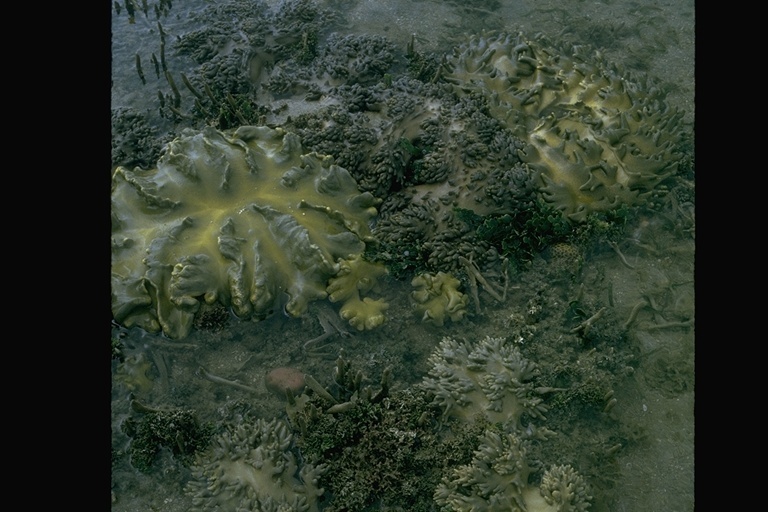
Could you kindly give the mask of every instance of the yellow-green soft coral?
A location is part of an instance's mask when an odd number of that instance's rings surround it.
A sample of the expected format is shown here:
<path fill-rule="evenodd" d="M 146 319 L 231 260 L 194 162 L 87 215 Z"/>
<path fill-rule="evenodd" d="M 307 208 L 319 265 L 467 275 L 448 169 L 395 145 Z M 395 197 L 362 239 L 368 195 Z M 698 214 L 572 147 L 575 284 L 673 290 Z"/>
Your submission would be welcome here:
<path fill-rule="evenodd" d="M 501 423 L 511 430 L 523 430 L 519 420 L 524 413 L 531 417 L 543 419 L 547 409 L 539 396 L 540 392 L 530 383 L 538 371 L 535 363 L 523 358 L 517 346 L 500 337 L 489 336 L 476 343 L 463 342 L 445 336 L 427 361 L 432 367 L 419 386 L 433 395 L 435 404 L 440 406 L 445 416 L 451 416 L 467 421 L 471 421 L 480 413 L 491 423 Z"/>
<path fill-rule="evenodd" d="M 298 316 L 305 312 L 310 301 L 327 297 L 327 281 L 341 268 L 337 260 L 360 255 L 371 238 L 369 224 L 377 213 L 376 206 L 380 201 L 368 193 L 361 193 L 350 174 L 327 157 L 315 153 L 303 154 L 298 137 L 279 129 L 246 125 L 230 133 L 207 128 L 200 132 L 188 130 L 167 145 L 154 170 L 116 168 L 112 180 L 112 309 L 115 320 L 126 326 L 136 325 L 150 331 L 160 331 L 172 338 L 186 337 L 202 300 L 230 306 L 239 317 L 264 316 L 282 304 L 289 315 Z"/>
<path fill-rule="evenodd" d="M 369 297 L 360 297 L 376 287 L 378 278 L 386 274 L 386 269 L 383 265 L 363 260 L 361 255 L 347 260 L 339 259 L 339 269 L 336 275 L 330 279 L 326 290 L 332 302 L 343 302 L 339 315 L 345 319 L 354 327 L 359 330 L 372 329 L 382 324 L 386 319 L 384 312 L 390 306 L 382 299 L 375 300 Z"/>
<path fill-rule="evenodd" d="M 192 498 L 193 512 L 232 510 L 318 512 L 317 500 L 325 490 L 318 485 L 319 478 L 328 470 L 326 465 L 300 464 L 292 450 L 293 437 L 286 422 L 275 419 L 268 421 L 258 419 L 253 422 L 246 422 L 232 426 L 213 440 L 209 448 L 198 455 L 192 469 L 192 478 L 186 485 L 185 490 Z"/>
<path fill-rule="evenodd" d="M 595 53 L 588 52 L 584 46 L 555 46 L 542 37 L 530 38 L 501 34 L 496 36 L 474 37 L 455 51 L 445 64 L 446 77 L 460 93 L 476 92 L 487 96 L 491 113 L 529 144 L 519 154 L 538 174 L 542 196 L 573 220 L 583 220 L 589 212 L 610 210 L 622 204 L 634 204 L 647 197 L 660 182 L 675 173 L 680 159 L 681 124 L 682 114 L 668 107 L 659 88 L 649 84 L 647 79 L 621 73 Z"/>
<path fill-rule="evenodd" d="M 461 320 L 466 314 L 466 307 L 470 298 L 458 290 L 461 282 L 450 274 L 441 271 L 436 274 L 424 273 L 414 277 L 411 283 L 415 290 L 411 293 L 411 297 L 415 302 L 415 307 L 423 321 L 432 323 L 438 326 L 443 326 L 447 317 L 455 322 Z"/>
<path fill-rule="evenodd" d="M 586 512 L 592 499 L 583 478 L 570 466 L 554 466 L 543 474 L 541 489 L 528 483 L 531 467 L 527 459 L 528 441 L 513 433 L 504 434 L 488 429 L 481 438 L 470 464 L 457 467 L 444 476 L 434 492 L 434 500 L 440 507 L 441 512 Z"/>

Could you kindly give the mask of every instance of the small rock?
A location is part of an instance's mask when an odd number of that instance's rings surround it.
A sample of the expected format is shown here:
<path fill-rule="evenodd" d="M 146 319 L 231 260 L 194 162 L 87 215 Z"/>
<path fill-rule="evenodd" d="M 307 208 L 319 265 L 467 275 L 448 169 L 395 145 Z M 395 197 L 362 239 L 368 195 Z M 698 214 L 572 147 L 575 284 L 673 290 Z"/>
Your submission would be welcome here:
<path fill-rule="evenodd" d="M 280 397 L 285 397 L 286 390 L 290 391 L 295 396 L 301 394 L 305 386 L 305 378 L 303 373 L 295 368 L 283 367 L 279 367 L 270 371 L 265 378 L 265 384 L 268 390 L 274 393 Z"/>

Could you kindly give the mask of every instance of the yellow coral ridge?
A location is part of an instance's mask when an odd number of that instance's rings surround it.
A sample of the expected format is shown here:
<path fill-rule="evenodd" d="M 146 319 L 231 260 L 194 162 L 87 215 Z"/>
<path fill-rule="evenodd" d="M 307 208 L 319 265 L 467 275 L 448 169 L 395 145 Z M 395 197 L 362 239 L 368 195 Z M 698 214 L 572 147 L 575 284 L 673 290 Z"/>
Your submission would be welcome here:
<path fill-rule="evenodd" d="M 264 316 L 282 304 L 291 317 L 304 314 L 310 301 L 327 297 L 326 281 L 340 270 L 337 260 L 361 254 L 371 237 L 369 226 L 379 201 L 368 193 L 360 193 L 352 176 L 327 156 L 302 153 L 298 136 L 264 126 L 244 126 L 229 134 L 208 127 L 201 132 L 188 130 L 168 144 L 156 168 L 150 170 L 117 168 L 112 179 L 112 270 L 113 314 L 116 321 L 126 326 L 136 325 L 150 331 L 161 330 L 171 338 L 183 338 L 188 334 L 201 300 L 229 305 L 239 317 Z"/>

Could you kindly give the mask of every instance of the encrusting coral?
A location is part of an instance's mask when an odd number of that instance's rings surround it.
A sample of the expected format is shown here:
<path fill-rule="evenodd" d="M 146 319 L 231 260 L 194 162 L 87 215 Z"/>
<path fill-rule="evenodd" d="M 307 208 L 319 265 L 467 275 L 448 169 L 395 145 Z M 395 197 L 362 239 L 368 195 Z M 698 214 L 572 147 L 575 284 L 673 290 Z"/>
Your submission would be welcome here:
<path fill-rule="evenodd" d="M 488 98 L 490 111 L 518 136 L 527 141 L 527 146 L 518 153 L 537 173 L 544 199 L 558 207 L 570 219 L 582 221 L 589 212 L 611 210 L 623 204 L 635 204 L 649 195 L 663 180 L 676 172 L 681 156 L 679 149 L 682 114 L 667 105 L 662 91 L 644 78 L 624 74 L 604 61 L 600 55 L 576 45 L 558 47 L 541 36 L 531 38 L 503 33 L 495 36 L 475 36 L 455 50 L 444 64 L 445 77 L 462 94 L 479 93 Z"/>
<path fill-rule="evenodd" d="M 327 470 L 325 465 L 302 464 L 300 470 L 296 457 L 292 451 L 293 436 L 285 422 L 275 419 L 268 421 L 258 419 L 253 422 L 243 422 L 233 426 L 213 440 L 211 446 L 197 457 L 196 462 L 192 467 L 193 479 L 187 483 L 185 490 L 193 499 L 193 511 L 204 512 L 218 510 L 244 510 L 264 512 L 316 512 L 318 508 L 317 501 L 324 491 L 318 484 L 318 479 Z"/>
<path fill-rule="evenodd" d="M 362 253 L 371 238 L 369 224 L 376 215 L 379 200 L 358 190 L 355 180 L 330 157 L 314 153 L 304 154 L 297 135 L 264 126 L 243 126 L 232 132 L 221 132 L 209 127 L 200 132 L 189 130 L 168 144 L 155 169 L 117 167 L 112 177 L 112 309 L 115 320 L 126 326 L 136 325 L 152 332 L 161 331 L 173 339 L 187 336 L 202 301 L 230 306 L 239 317 L 264 317 L 282 304 L 289 316 L 303 315 L 310 301 L 327 297 L 327 282 L 341 268 L 340 259 L 348 260 Z"/>
<path fill-rule="evenodd" d="M 450 274 L 442 272 L 435 274 L 425 272 L 413 278 L 411 284 L 415 288 L 410 295 L 414 301 L 416 310 L 425 322 L 430 322 L 438 326 L 444 325 L 445 320 L 449 319 L 455 322 L 463 319 L 467 312 L 466 308 L 470 297 L 459 291 L 460 281 Z"/>

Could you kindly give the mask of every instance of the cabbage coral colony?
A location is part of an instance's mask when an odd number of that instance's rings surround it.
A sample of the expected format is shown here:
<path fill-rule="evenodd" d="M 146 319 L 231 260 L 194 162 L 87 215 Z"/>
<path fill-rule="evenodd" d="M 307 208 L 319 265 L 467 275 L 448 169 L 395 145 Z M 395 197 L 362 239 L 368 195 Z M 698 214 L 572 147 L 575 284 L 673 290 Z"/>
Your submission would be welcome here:
<path fill-rule="evenodd" d="M 542 37 L 529 39 L 521 35 L 501 34 L 495 37 L 474 37 L 454 51 L 445 64 L 446 77 L 460 94 L 476 92 L 488 98 L 492 114 L 512 129 L 513 133 L 527 141 L 527 146 L 519 154 L 540 179 L 540 188 L 544 198 L 573 220 L 584 220 L 589 212 L 610 210 L 622 204 L 635 204 L 647 197 L 659 183 L 676 172 L 680 156 L 678 147 L 681 137 L 680 114 L 665 104 L 663 92 L 642 80 L 625 75 L 582 46 L 574 45 L 557 47 Z"/>
<path fill-rule="evenodd" d="M 276 128 L 245 126 L 228 135 L 209 127 L 200 132 L 188 131 L 168 145 L 155 170 L 117 168 L 113 177 L 112 206 L 113 244 L 112 277 L 113 313 L 115 320 L 127 326 L 135 325 L 153 332 L 160 330 L 170 338 L 183 338 L 189 333 L 201 296 L 205 302 L 229 305 L 238 316 L 265 315 L 282 304 L 289 316 L 303 315 L 310 301 L 327 297 L 327 280 L 337 274 L 344 260 L 361 254 L 370 238 L 369 224 L 377 212 L 378 201 L 370 193 L 361 193 L 347 171 L 333 163 L 333 158 L 312 153 L 303 155 L 298 137 Z M 350 315 L 354 318 L 369 312 L 377 318 L 367 323 L 380 323 L 384 304 L 366 304 L 367 310 Z"/>

